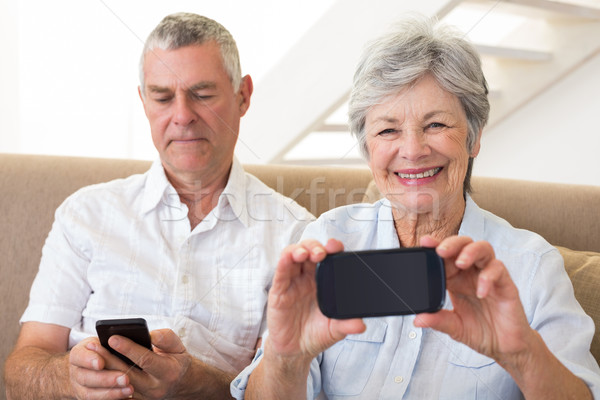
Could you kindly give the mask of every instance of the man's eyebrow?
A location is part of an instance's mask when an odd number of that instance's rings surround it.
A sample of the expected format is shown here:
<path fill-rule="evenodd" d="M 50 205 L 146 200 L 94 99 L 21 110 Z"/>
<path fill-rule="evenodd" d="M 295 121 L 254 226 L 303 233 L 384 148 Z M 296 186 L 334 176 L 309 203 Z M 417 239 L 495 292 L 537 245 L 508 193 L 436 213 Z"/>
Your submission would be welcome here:
<path fill-rule="evenodd" d="M 169 88 L 155 85 L 148 85 L 147 88 L 149 92 L 160 93 L 166 93 L 171 91 Z"/>
<path fill-rule="evenodd" d="M 202 81 L 204 82 L 200 82 L 193 85 L 188 88 L 190 91 L 194 91 L 210 89 L 215 89 L 216 87 L 216 83 L 207 81 Z"/>
<path fill-rule="evenodd" d="M 203 81 L 195 84 L 189 87 L 188 86 L 188 90 L 193 91 L 212 89 L 216 88 L 216 83 L 207 81 Z M 170 88 L 156 85 L 148 85 L 147 88 L 149 92 L 158 93 L 169 93 L 172 91 Z"/>

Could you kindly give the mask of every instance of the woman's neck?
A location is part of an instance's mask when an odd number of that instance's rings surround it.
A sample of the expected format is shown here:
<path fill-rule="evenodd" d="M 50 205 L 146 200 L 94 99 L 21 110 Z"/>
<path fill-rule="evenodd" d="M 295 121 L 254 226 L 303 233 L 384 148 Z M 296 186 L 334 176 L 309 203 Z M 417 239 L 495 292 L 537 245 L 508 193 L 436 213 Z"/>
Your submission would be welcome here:
<path fill-rule="evenodd" d="M 452 206 L 444 207 L 440 207 L 440 211 L 436 212 L 414 213 L 409 213 L 404 211 L 400 211 L 396 208 L 392 208 L 393 217 L 396 230 L 401 247 L 418 247 L 422 236 L 431 236 L 439 240 L 458 234 L 464 213 L 466 203 L 463 199 Z"/>

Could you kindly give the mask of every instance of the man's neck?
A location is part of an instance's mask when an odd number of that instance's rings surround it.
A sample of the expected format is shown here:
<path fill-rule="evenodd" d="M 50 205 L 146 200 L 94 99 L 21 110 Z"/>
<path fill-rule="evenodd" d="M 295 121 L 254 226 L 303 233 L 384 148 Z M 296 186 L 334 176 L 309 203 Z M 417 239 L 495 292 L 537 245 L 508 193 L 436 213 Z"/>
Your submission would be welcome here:
<path fill-rule="evenodd" d="M 181 200 L 188 208 L 188 216 L 192 231 L 217 205 L 221 194 L 226 187 L 231 169 L 231 165 L 226 169 L 212 173 L 198 174 L 180 174 L 178 175 L 170 174 L 166 171 L 167 177 L 177 192 Z"/>

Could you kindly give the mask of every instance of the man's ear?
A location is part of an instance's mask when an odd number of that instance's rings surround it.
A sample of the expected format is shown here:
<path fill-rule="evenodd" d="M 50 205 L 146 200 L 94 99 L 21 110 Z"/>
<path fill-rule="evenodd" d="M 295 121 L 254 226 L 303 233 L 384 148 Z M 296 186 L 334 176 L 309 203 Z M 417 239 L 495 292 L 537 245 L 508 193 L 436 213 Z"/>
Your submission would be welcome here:
<path fill-rule="evenodd" d="M 144 111 L 147 116 L 145 100 L 143 93 L 142 95 L 142 91 L 141 86 L 138 86 L 138 94 L 142 103 L 144 110 Z"/>
<path fill-rule="evenodd" d="M 253 92 L 253 83 L 250 75 L 247 75 L 242 78 L 238 94 L 240 110 L 240 116 L 245 115 L 250 105 L 250 99 Z"/>

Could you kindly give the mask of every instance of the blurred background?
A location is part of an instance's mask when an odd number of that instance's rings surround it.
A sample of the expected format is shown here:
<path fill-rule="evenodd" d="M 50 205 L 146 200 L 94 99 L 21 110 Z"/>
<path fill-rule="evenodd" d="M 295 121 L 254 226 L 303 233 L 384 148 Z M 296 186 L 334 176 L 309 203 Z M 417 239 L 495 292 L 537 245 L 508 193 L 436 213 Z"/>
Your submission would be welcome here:
<path fill-rule="evenodd" d="M 23 153 L 145 159 L 157 158 L 137 91 L 139 58 L 146 36 L 165 15 L 179 11 L 197 12 L 221 22 L 234 36 L 239 46 L 243 73 L 252 75 L 255 89 L 249 112 L 243 119 L 236 155 L 244 163 L 276 163 L 347 166 L 364 166 L 355 142 L 346 129 L 346 107 L 354 68 L 365 43 L 382 33 L 407 11 L 436 16 L 461 28 L 480 51 L 491 92 L 491 119 L 483 134 L 482 149 L 475 163 L 474 174 L 541 181 L 600 185 L 600 0 L 368 0 L 249 0 L 194 1 L 88 0 L 26 1 L 0 0 L 0 153 Z"/>

